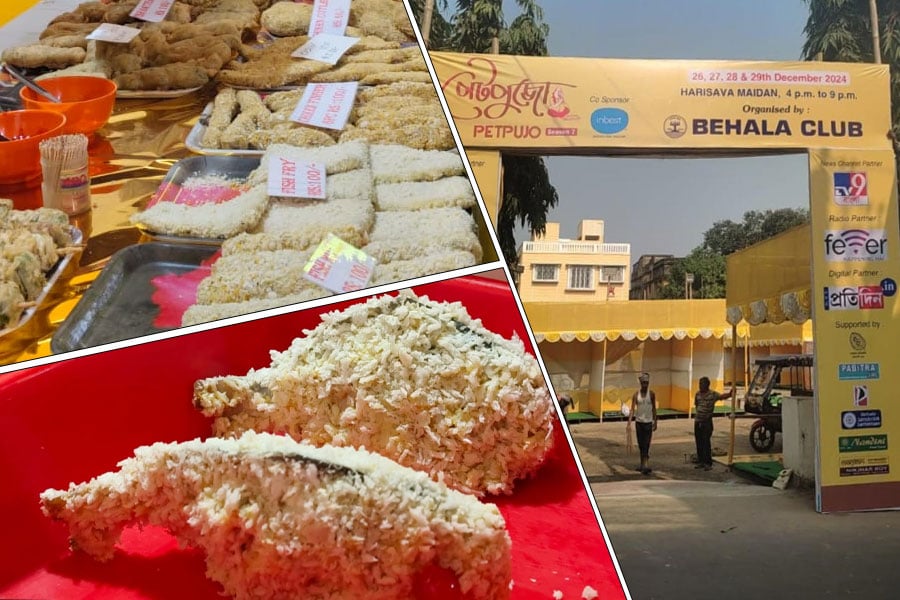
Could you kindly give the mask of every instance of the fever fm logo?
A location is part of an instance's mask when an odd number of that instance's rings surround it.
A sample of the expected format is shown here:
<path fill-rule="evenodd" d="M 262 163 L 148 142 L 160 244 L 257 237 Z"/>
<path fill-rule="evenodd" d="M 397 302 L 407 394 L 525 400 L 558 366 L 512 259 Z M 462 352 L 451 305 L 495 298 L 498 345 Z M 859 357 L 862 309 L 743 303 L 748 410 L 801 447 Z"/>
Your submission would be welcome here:
<path fill-rule="evenodd" d="M 826 232 L 824 239 L 826 260 L 831 261 L 881 261 L 886 259 L 887 249 L 886 250 L 887 239 L 884 230 L 849 229 L 851 230 L 830 230 Z"/>
<path fill-rule="evenodd" d="M 835 172 L 833 175 L 833 196 L 835 204 L 845 206 L 860 206 L 869 204 L 868 197 L 868 181 L 866 172 Z"/>

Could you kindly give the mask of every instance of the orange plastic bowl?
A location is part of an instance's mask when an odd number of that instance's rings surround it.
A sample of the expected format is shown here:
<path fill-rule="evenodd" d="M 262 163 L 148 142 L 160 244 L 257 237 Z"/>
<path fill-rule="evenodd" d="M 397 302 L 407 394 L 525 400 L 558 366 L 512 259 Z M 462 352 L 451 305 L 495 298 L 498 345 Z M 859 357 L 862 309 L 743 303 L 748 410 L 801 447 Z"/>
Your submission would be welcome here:
<path fill-rule="evenodd" d="M 62 134 L 66 121 L 66 116 L 58 112 L 42 110 L 27 110 L 0 112 L 0 134 L 9 141 L 0 141 L 0 184 L 8 184 L 23 183 L 41 176 L 41 171 L 39 145 L 42 140 Z"/>
<path fill-rule="evenodd" d="M 25 108 L 56 111 L 66 115 L 67 121 L 63 134 L 73 134 L 80 133 L 90 136 L 103 126 L 108 120 L 114 108 L 117 86 L 113 81 L 105 78 L 89 76 L 66 76 L 62 77 L 44 79 L 38 82 L 45 89 L 61 99 L 61 103 L 54 103 L 26 87 L 22 87 L 19 93 Z"/>

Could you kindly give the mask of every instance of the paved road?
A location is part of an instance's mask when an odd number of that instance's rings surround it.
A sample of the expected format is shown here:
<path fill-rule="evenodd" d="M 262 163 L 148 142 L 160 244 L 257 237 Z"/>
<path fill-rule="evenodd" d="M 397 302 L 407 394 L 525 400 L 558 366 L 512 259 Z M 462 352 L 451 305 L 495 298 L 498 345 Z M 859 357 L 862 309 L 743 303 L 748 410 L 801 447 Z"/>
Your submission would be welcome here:
<path fill-rule="evenodd" d="M 696 471 L 684 462 L 684 454 L 693 452 L 689 420 L 661 421 L 653 454 L 656 468 L 650 477 L 633 472 L 634 457 L 625 454 L 622 423 L 580 424 L 571 428 L 579 452 L 632 597 L 638 600 L 702 600 L 719 596 L 737 599 L 900 598 L 900 513 L 888 511 L 864 513 L 821 515 L 815 511 L 812 490 L 778 490 L 752 482 L 720 465 L 713 472 Z M 727 420 L 721 419 L 713 447 L 727 447 Z"/>

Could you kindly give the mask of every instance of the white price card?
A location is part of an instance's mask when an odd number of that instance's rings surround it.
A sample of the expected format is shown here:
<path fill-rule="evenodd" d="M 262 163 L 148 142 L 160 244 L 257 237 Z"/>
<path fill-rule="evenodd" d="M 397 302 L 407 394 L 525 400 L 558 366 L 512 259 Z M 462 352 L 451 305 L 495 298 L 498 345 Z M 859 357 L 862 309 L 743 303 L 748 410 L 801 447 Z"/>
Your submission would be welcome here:
<path fill-rule="evenodd" d="M 268 179 L 268 195 L 278 197 L 321 199 L 326 199 L 326 175 L 324 163 L 320 163 L 300 161 L 277 155 L 273 155 L 269 160 Z"/>
<path fill-rule="evenodd" d="M 141 32 L 136 28 L 107 23 L 103 23 L 91 32 L 86 38 L 87 39 L 107 42 L 128 44 Z"/>
<path fill-rule="evenodd" d="M 342 131 L 347 121 L 351 110 L 354 104 L 359 82 L 347 82 L 345 83 L 316 83 L 307 85 L 303 95 L 291 115 L 290 120 L 307 125 Z"/>
<path fill-rule="evenodd" d="M 346 52 L 351 47 L 359 41 L 359 38 L 330 34 L 319 34 L 311 39 L 293 53 L 292 57 L 316 60 L 334 65 Z"/>
<path fill-rule="evenodd" d="M 314 37 L 321 34 L 328 34 L 343 35 L 346 30 L 349 19 L 351 0 L 315 0 L 312 15 L 308 32 L 309 37 Z"/>
<path fill-rule="evenodd" d="M 174 0 L 140 0 L 130 14 L 131 17 L 145 21 L 157 23 L 165 19 L 174 3 Z"/>
<path fill-rule="evenodd" d="M 330 233 L 327 238 L 316 248 L 304 268 L 304 277 L 309 280 L 335 293 L 347 292 L 362 289 L 366 287 L 373 273 L 375 265 L 375 259 Z"/>

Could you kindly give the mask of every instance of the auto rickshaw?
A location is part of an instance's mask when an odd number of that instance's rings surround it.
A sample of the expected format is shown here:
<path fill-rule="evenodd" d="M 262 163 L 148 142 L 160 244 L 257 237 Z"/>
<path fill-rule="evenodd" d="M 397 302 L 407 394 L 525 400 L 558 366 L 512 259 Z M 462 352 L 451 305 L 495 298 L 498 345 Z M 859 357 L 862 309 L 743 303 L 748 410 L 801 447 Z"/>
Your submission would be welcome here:
<path fill-rule="evenodd" d="M 752 425 L 749 434 L 751 446 L 758 452 L 768 452 L 773 447 L 776 434 L 782 432 L 782 398 L 786 396 L 813 396 L 812 374 L 813 354 L 800 354 L 796 355 L 783 355 L 766 357 L 755 360 L 756 370 L 744 399 L 744 412 L 760 415 Z"/>

